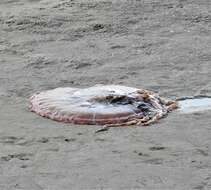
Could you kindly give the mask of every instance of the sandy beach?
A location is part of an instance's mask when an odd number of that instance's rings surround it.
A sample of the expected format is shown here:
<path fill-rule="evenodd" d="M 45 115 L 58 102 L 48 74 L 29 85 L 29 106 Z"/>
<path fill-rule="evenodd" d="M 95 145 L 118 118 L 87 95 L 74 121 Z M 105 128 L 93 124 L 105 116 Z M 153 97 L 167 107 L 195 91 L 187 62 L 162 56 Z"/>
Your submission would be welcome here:
<path fill-rule="evenodd" d="M 37 0 L 0 0 L 0 190 L 122 190 L 211 190 L 211 112 L 207 111 L 198 113 L 184 114 L 174 111 L 157 123 L 148 127 L 135 126 L 110 128 L 107 132 L 95 133 L 99 126 L 84 126 L 60 123 L 39 116 L 29 111 L 28 106 L 28 98 L 34 93 L 59 87 L 88 87 L 97 84 L 116 84 L 147 89 L 157 92 L 162 96 L 173 99 L 189 96 L 202 95 L 211 95 L 211 0 Z"/>

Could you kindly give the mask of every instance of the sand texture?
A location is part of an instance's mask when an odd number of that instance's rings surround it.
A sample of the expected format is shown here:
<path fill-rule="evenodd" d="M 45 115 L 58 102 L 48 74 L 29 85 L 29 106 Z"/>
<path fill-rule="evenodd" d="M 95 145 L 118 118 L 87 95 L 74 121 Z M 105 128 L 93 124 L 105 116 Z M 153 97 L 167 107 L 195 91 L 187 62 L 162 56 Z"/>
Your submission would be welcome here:
<path fill-rule="evenodd" d="M 28 99 L 33 93 L 58 87 L 85 87 L 97 84 L 116 84 L 147 89 L 157 92 L 162 96 L 173 99 L 187 96 L 200 95 L 211 95 L 211 0 L 206 0 L 34 0 L 0 0 L 0 190 L 87 190 L 98 189 L 117 190 L 121 189 L 160 190 L 211 190 L 211 111 L 197 113 L 181 114 L 176 110 L 156 124 L 149 127 L 135 127 L 111 128 L 107 131 L 95 134 L 99 126 L 84 126 L 60 123 L 43 118 L 33 113 L 28 111 Z"/>

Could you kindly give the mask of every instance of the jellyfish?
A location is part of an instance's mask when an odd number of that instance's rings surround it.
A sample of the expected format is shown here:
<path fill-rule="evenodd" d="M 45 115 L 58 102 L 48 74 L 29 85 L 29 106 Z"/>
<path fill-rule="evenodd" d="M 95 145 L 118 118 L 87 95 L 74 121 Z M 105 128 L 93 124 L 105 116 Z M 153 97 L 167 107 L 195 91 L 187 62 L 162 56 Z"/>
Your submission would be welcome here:
<path fill-rule="evenodd" d="M 148 90 L 124 86 L 118 85 L 96 85 L 91 87 L 80 89 L 82 88 L 73 88 L 67 87 L 54 89 L 37 93 L 30 97 L 30 110 L 42 116 L 56 121 L 75 124 L 88 125 L 118 126 L 123 126 L 136 125 L 145 126 L 156 122 L 165 116 L 171 111 L 177 108 L 177 102 L 159 96 L 158 94 Z"/>

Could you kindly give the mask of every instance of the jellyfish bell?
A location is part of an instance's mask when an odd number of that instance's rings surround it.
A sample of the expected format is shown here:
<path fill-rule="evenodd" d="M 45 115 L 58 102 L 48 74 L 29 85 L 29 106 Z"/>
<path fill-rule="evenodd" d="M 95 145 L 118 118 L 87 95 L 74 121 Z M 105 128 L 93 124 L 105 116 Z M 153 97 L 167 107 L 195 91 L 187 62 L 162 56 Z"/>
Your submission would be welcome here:
<path fill-rule="evenodd" d="M 54 120 L 68 123 L 81 124 L 104 125 L 111 125 L 115 126 L 136 124 L 147 125 L 156 121 L 166 115 L 168 112 L 177 107 L 177 102 L 167 100 L 150 91 L 136 88 L 117 85 L 97 85 L 92 87 L 82 89 L 76 88 L 58 88 L 34 94 L 30 99 L 30 110 L 44 117 Z"/>

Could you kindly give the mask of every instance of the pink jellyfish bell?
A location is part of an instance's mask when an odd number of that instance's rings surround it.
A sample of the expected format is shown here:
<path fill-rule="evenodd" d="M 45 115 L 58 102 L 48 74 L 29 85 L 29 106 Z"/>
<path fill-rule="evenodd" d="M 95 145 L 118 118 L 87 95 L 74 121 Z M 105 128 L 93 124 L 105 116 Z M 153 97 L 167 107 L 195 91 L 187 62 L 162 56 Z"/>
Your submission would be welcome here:
<path fill-rule="evenodd" d="M 139 125 L 147 125 L 158 120 L 164 116 L 170 111 L 178 107 L 176 101 L 170 101 L 160 97 L 151 91 L 117 85 L 97 85 L 95 86 L 83 89 L 75 88 L 59 88 L 34 94 L 30 99 L 30 110 L 44 117 L 50 118 L 50 119 L 62 122 L 78 124 L 103 125 L 107 125 L 116 126 L 136 124 Z"/>

